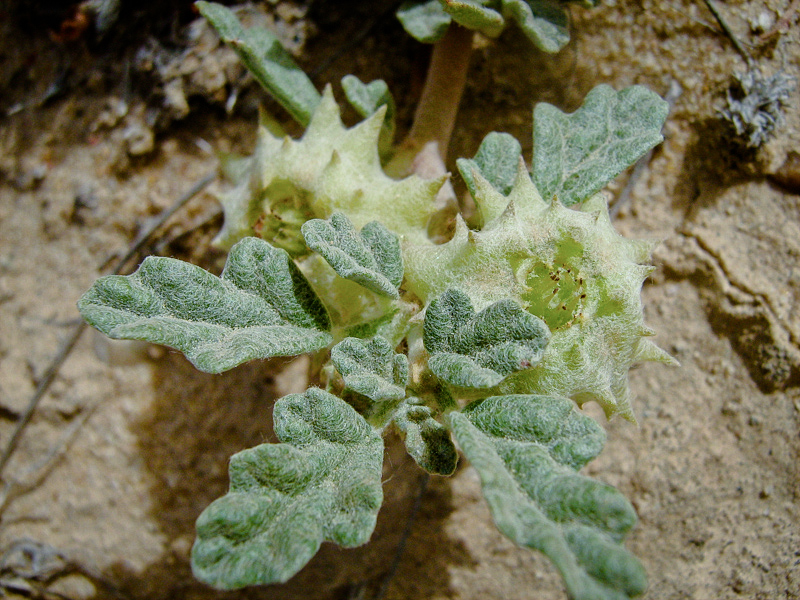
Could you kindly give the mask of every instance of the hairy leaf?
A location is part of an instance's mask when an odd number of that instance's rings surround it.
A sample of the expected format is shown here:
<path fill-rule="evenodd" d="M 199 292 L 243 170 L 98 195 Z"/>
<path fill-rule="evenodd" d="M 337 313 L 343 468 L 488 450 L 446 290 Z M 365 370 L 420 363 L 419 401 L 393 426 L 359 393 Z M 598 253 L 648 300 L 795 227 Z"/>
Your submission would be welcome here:
<path fill-rule="evenodd" d="M 473 159 L 457 158 L 457 166 L 470 192 L 474 199 L 478 194 L 475 173 L 479 174 L 489 182 L 502 196 L 507 196 L 511 191 L 516 181 L 521 155 L 521 147 L 518 141 L 512 136 L 505 133 L 491 132 L 483 140 L 476 155 Z"/>
<path fill-rule="evenodd" d="M 441 0 L 445 10 L 457 23 L 469 29 L 479 31 L 489 37 L 496 37 L 501 33 L 505 24 L 505 20 L 499 12 L 487 5 L 495 3 L 484 0 Z"/>
<path fill-rule="evenodd" d="M 646 577 L 642 566 L 621 544 L 622 539 L 636 522 L 635 512 L 629 502 L 615 488 L 578 474 L 575 470 L 599 453 L 605 440 L 603 430 L 589 418 L 576 412 L 568 399 L 543 396 L 513 395 L 492 397 L 471 404 L 461 413 L 450 413 L 449 423 L 461 449 L 480 474 L 484 493 L 498 528 L 517 544 L 539 550 L 546 554 L 562 574 L 570 597 L 576 600 L 621 600 L 640 595 L 646 589 Z"/>
<path fill-rule="evenodd" d="M 410 243 L 428 242 L 427 225 L 436 211 L 435 200 L 447 177 L 428 179 L 413 175 L 398 180 L 390 177 L 383 171 L 377 146 L 383 121 L 383 109 L 349 130 L 342 123 L 339 106 L 333 96 L 332 88 L 328 84 L 312 120 L 301 139 L 295 140 L 288 137 L 275 137 L 265 126 L 259 128 L 255 154 L 249 171 L 231 192 L 221 197 L 225 215 L 225 225 L 215 241 L 226 248 L 243 237 L 269 231 L 281 233 L 285 225 L 282 214 L 275 213 L 277 208 L 283 206 L 293 221 L 280 242 L 292 253 L 298 243 L 305 245 L 294 218 L 327 218 L 335 212 L 343 212 L 359 229 L 375 219 Z"/>
<path fill-rule="evenodd" d="M 548 201 L 555 196 L 566 206 L 585 201 L 662 140 L 661 130 L 668 113 L 668 105 L 658 95 L 641 86 L 632 86 L 617 93 L 608 85 L 596 86 L 587 96 L 583 106 L 571 114 L 566 114 L 549 104 L 539 103 L 534 110 L 534 142 L 532 175 L 535 184 L 544 199 Z"/>
<path fill-rule="evenodd" d="M 196 577 L 218 588 L 233 589 L 251 585 L 285 582 L 304 566 L 315 554 L 324 540 L 346 547 L 354 547 L 367 542 L 374 528 L 382 499 L 381 477 L 383 458 L 383 440 L 355 410 L 342 400 L 322 390 L 313 388 L 304 393 L 286 396 L 276 403 L 274 411 L 275 433 L 283 443 L 261 445 L 234 455 L 230 463 L 230 491 L 211 504 L 197 519 L 197 540 L 192 551 L 192 567 Z"/>
<path fill-rule="evenodd" d="M 260 27 L 244 29 L 235 14 L 228 8 L 216 3 L 199 1 L 195 3 L 201 13 L 218 32 L 222 40 L 233 48 L 246 67 L 263 87 L 303 126 L 308 125 L 321 97 L 311 81 L 283 47 L 277 37 L 268 30 Z"/>
<path fill-rule="evenodd" d="M 568 17 L 565 9 L 551 0 L 503 0 L 503 14 L 516 22 L 524 33 L 534 44 L 539 49 L 549 53 L 555 53 L 562 49 L 570 40 Z"/>
<path fill-rule="evenodd" d="M 451 288 L 465 292 L 478 309 L 509 297 L 546 322 L 552 334 L 541 363 L 508 376 L 493 393 L 551 394 L 570 398 L 579 403 L 599 401 L 609 417 L 617 414 L 634 421 L 627 375 L 632 365 L 641 361 L 676 363 L 650 340 L 654 332 L 644 324 L 640 288 L 653 269 L 649 264 L 655 243 L 625 238 L 617 233 L 609 217 L 605 195 L 600 193 L 583 203 L 577 211 L 558 202 L 544 202 L 523 167 L 512 192 L 505 198 L 479 175 L 479 193 L 475 199 L 481 215 L 489 215 L 480 230 L 470 229 L 459 216 L 452 240 L 436 246 L 404 245 L 404 290 L 428 304 Z"/>
<path fill-rule="evenodd" d="M 431 302 L 427 310 L 424 325 L 424 344 L 430 354 L 429 367 L 437 377 L 452 385 L 468 388 L 489 388 L 498 384 L 507 376 L 517 371 L 531 367 L 540 361 L 550 336 L 548 328 L 542 320 L 527 312 L 518 304 L 510 299 L 498 301 L 476 314 L 468 296 L 459 290 L 451 289 Z"/>
<path fill-rule="evenodd" d="M 514 21 L 537 48 L 553 54 L 564 47 L 569 40 L 568 20 L 566 11 L 557 0 L 418 0 L 404 3 L 398 11 L 398 17 L 407 32 L 421 42 L 432 43 L 442 38 L 451 21 L 490 37 L 496 37 L 502 32 L 508 20 Z"/>
<path fill-rule="evenodd" d="M 382 156 L 386 156 L 391 152 L 395 129 L 395 103 L 386 83 L 382 80 L 373 81 L 368 84 L 364 84 L 355 75 L 346 75 L 342 80 L 342 87 L 348 100 L 362 118 L 367 118 L 376 113 L 382 106 L 386 106 L 386 110 L 379 140 L 379 151 Z"/>
<path fill-rule="evenodd" d="M 403 274 L 403 266 L 398 237 L 376 221 L 366 224 L 359 234 L 348 218 L 342 213 L 334 213 L 329 220 L 315 219 L 310 220 L 303 225 L 301 230 L 308 246 L 320 254 L 341 277 L 351 280 L 379 294 L 393 298 L 399 298 L 398 288 L 402 282 Z"/>
<path fill-rule="evenodd" d="M 450 475 L 455 471 L 458 460 L 458 455 L 447 428 L 433 418 L 432 410 L 427 406 L 415 403 L 414 398 L 410 398 L 400 406 L 394 416 L 394 421 L 402 433 L 407 451 L 421 467 L 429 473 L 441 475 Z"/>
<path fill-rule="evenodd" d="M 369 340 L 363 340 L 351 337 L 334 346 L 331 352 L 331 360 L 343 378 L 346 388 L 369 398 L 375 402 L 398 400 L 405 398 L 409 372 L 408 358 L 404 355 L 395 353 L 390 344 L 383 337 L 377 336 Z"/>
<path fill-rule="evenodd" d="M 86 321 L 111 338 L 143 340 L 179 349 L 201 371 L 219 373 L 252 359 L 295 355 L 324 348 L 331 342 L 329 317 L 321 302 L 286 252 L 256 238 L 246 238 L 232 248 L 222 275 L 217 277 L 197 266 L 170 258 L 148 257 L 133 275 L 101 277 L 78 302 L 78 308 Z"/>
<path fill-rule="evenodd" d="M 434 43 L 443 37 L 449 26 L 452 19 L 444 10 L 439 0 L 405 1 L 397 10 L 397 16 L 407 33 L 422 43 Z"/>

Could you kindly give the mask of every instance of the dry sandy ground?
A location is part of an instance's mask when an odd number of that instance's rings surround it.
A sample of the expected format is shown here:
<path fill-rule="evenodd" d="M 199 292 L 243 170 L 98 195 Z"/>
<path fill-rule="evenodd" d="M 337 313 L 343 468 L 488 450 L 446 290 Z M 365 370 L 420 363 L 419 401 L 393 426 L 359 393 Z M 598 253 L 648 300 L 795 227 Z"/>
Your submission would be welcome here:
<path fill-rule="evenodd" d="M 702 2 L 609 1 L 596 10 L 573 9 L 574 42 L 559 57 L 540 57 L 513 30 L 477 49 L 450 156 L 472 156 L 485 132 L 499 129 L 529 141 L 531 101 L 546 100 L 572 110 L 593 85 L 642 83 L 663 94 L 675 80 L 683 89 L 665 129 L 666 142 L 657 149 L 616 224 L 625 235 L 664 240 L 656 255 L 657 271 L 642 291 L 648 323 L 659 333 L 656 340 L 682 363 L 680 369 L 648 364 L 630 373 L 639 425 L 611 421 L 608 446 L 588 472 L 622 489 L 638 510 L 640 522 L 628 543 L 650 573 L 649 599 L 799 599 L 800 595 L 800 205 L 796 152 L 800 151 L 800 94 L 794 93 L 783 128 L 759 153 L 743 153 L 716 116 L 734 72 L 746 66 Z M 395 447 L 386 454 L 386 502 L 371 544 L 349 552 L 327 545 L 300 575 L 285 585 L 220 595 L 192 579 L 188 563 L 195 516 L 227 487 L 226 460 L 234 452 L 271 438 L 270 409 L 274 399 L 303 385 L 303 363 L 251 363 L 219 376 L 201 375 L 176 354 L 146 348 L 142 357 L 110 347 L 87 330 L 41 404 L 4 473 L 0 509 L 0 583 L 28 597 L 78 598 L 371 598 L 389 567 L 419 485 L 419 474 Z M 158 74 L 132 52 L 112 54 L 77 41 L 65 47 L 50 42 L 43 27 L 26 33 L 6 19 L 2 39 L 0 162 L 0 438 L 5 446 L 40 377 L 76 322 L 75 300 L 155 216 L 216 166 L 207 148 L 248 150 L 253 140 L 255 90 L 246 85 L 230 118 L 223 108 L 240 75 L 225 53 L 206 54 L 202 39 L 184 61 Z M 452 480 L 434 478 L 427 488 L 399 567 L 386 592 L 386 599 L 564 599 L 560 580 L 543 557 L 515 547 L 494 529 L 474 471 L 464 464 Z M 419 74 L 419 50 L 388 17 L 318 78 L 319 84 L 353 71 L 364 79 L 388 78 L 399 101 L 401 124 L 407 127 Z M 750 51 L 768 75 L 781 70 L 800 79 L 799 28 L 781 28 L 780 17 L 796 18 L 797 2 L 731 0 L 718 5 L 733 29 L 748 44 L 776 26 L 777 34 Z M 348 21 L 328 4 L 301 19 L 295 4 L 271 5 L 272 23 L 312 68 L 366 25 L 362 13 Z M 158 233 L 150 249 L 219 269 L 221 257 L 206 245 L 218 224 L 215 201 L 207 190 Z M 41 103 L 55 82 L 62 92 Z M 167 93 L 147 94 L 154 81 Z M 610 191 L 620 193 L 626 175 Z"/>

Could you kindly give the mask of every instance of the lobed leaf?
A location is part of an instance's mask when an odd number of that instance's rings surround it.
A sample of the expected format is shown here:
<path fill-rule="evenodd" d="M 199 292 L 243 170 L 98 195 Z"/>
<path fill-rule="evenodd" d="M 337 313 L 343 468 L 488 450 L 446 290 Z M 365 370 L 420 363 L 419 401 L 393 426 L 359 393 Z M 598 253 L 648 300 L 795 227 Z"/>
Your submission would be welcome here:
<path fill-rule="evenodd" d="M 483 139 L 474 159 L 457 158 L 457 166 L 473 198 L 477 196 L 475 172 L 487 180 L 501 195 L 508 196 L 516 181 L 521 153 L 521 147 L 518 141 L 512 136 L 506 133 L 491 132 Z"/>
<path fill-rule="evenodd" d="M 431 0 L 415 1 L 404 1 L 397 11 L 397 17 L 408 34 L 423 43 L 434 43 L 443 37 L 449 26 L 452 19 L 444 10 L 439 0 Z"/>
<path fill-rule="evenodd" d="M 383 499 L 381 481 L 383 454 L 383 440 L 355 410 L 342 400 L 320 389 L 312 388 L 304 393 L 286 396 L 276 403 L 274 411 L 275 432 L 282 443 L 261 445 L 238 453 L 230 459 L 230 492 L 212 503 L 197 519 L 197 537 L 192 552 L 192 569 L 197 578 L 218 588 L 233 589 L 251 585 L 285 582 L 301 569 L 315 554 L 324 540 L 346 547 L 354 547 L 367 542 L 375 526 L 377 514 Z"/>
<path fill-rule="evenodd" d="M 617 92 L 607 85 L 596 86 L 587 96 L 583 106 L 571 114 L 566 114 L 546 103 L 539 103 L 534 110 L 534 141 L 532 174 L 535 185 L 545 200 L 557 197 L 566 206 L 585 201 L 598 191 L 662 140 L 661 129 L 668 114 L 668 105 L 656 94 L 641 86 L 633 86 Z"/>
<path fill-rule="evenodd" d="M 286 252 L 256 238 L 246 238 L 232 248 L 222 275 L 217 277 L 199 267 L 172 258 L 150 257 L 130 276 L 109 276 L 101 278 L 79 300 L 78 307 L 85 320 L 111 338 L 140 340 L 166 345 L 180 350 L 201 372 L 220 373 L 252 359 L 295 355 L 324 348 L 333 340 L 327 332 L 331 325 L 326 309 Z"/>
<path fill-rule="evenodd" d="M 233 11 L 222 5 L 211 2 L 199 1 L 194 4 L 201 13 L 217 31 L 224 42 L 232 47 L 246 67 L 256 79 L 292 116 L 297 122 L 304 126 L 308 125 L 315 110 L 320 102 L 321 97 L 311 81 L 283 47 L 277 37 L 265 28 L 257 27 L 244 29 Z"/>
<path fill-rule="evenodd" d="M 565 9 L 558 0 L 418 0 L 403 3 L 396 14 L 407 32 L 421 42 L 433 43 L 441 39 L 452 21 L 490 37 L 496 37 L 502 32 L 508 20 L 514 21 L 537 48 L 546 52 L 555 53 L 562 49 L 569 41 L 568 16 Z M 591 5 L 592 0 L 587 0 L 583 4 Z"/>
<path fill-rule="evenodd" d="M 386 110 L 379 140 L 379 151 L 382 156 L 388 156 L 391 152 L 395 129 L 395 115 L 396 111 L 394 99 L 386 83 L 382 80 L 373 81 L 368 84 L 364 84 L 355 75 L 346 75 L 341 81 L 343 90 L 349 102 L 362 118 L 366 119 L 376 113 L 382 106 L 386 106 Z"/>
<path fill-rule="evenodd" d="M 479 31 L 489 37 L 497 37 L 502 31 L 506 21 L 500 13 L 488 5 L 497 3 L 484 0 L 440 0 L 446 12 L 460 25 L 472 30 Z"/>
<path fill-rule="evenodd" d="M 445 475 L 450 475 L 455 471 L 458 460 L 458 454 L 452 440 L 448 429 L 434 419 L 432 411 L 428 406 L 415 403 L 416 398 L 410 398 L 398 408 L 394 416 L 394 421 L 403 435 L 405 445 L 407 450 L 421 468 L 432 474 Z"/>
<path fill-rule="evenodd" d="M 359 234 L 348 217 L 341 213 L 334 213 L 329 220 L 313 219 L 303 224 L 301 230 L 308 246 L 320 254 L 341 277 L 351 280 L 376 293 L 393 298 L 399 298 L 398 289 L 403 279 L 403 265 L 398 236 L 391 232 L 378 222 L 374 221 L 366 224 Z"/>
<path fill-rule="evenodd" d="M 449 413 L 449 424 L 464 454 L 479 472 L 484 493 L 498 528 L 517 544 L 541 551 L 548 556 L 562 574 L 570 597 L 576 600 L 622 600 L 640 595 L 646 590 L 646 576 L 640 562 L 621 545 L 622 538 L 635 525 L 636 515 L 630 503 L 615 488 L 578 474 L 575 470 L 599 453 L 604 442 L 604 431 L 588 417 L 577 413 L 568 399 L 543 396 L 511 395 L 496 396 L 472 403 L 461 413 Z"/>
<path fill-rule="evenodd" d="M 555 53 L 561 50 L 570 40 L 568 15 L 565 9 L 557 3 L 550 0 L 503 0 L 503 14 L 516 22 L 520 28 L 536 47 L 548 53 Z"/>
<path fill-rule="evenodd" d="M 397 401 L 405 398 L 409 374 L 408 358 L 404 355 L 395 353 L 389 342 L 379 336 L 366 340 L 350 337 L 333 347 L 330 359 L 343 378 L 346 388 L 367 397 L 375 402 Z"/>
<path fill-rule="evenodd" d="M 531 367 L 540 361 L 550 337 L 549 329 L 541 319 L 525 311 L 521 306 L 511 299 L 501 300 L 476 313 L 468 296 L 459 290 L 451 289 L 431 302 L 427 310 L 423 329 L 425 346 L 430 354 L 429 367 L 436 376 L 452 385 L 468 388 L 487 388 L 494 387 L 510 374 Z"/>

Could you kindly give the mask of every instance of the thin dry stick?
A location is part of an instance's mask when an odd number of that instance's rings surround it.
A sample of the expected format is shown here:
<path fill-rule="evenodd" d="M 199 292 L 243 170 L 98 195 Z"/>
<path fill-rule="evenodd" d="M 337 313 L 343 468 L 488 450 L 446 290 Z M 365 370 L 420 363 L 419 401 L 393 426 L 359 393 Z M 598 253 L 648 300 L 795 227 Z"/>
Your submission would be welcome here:
<path fill-rule="evenodd" d="M 430 475 L 426 472 L 421 479 L 418 491 L 401 537 L 399 542 L 392 562 L 388 571 L 382 579 L 380 587 L 373 600 L 381 600 L 385 595 L 391 582 L 396 574 L 400 564 L 408 540 L 412 531 L 413 525 L 422 503 L 422 500 L 430 480 Z"/>
<path fill-rule="evenodd" d="M 706 5 L 726 35 L 732 42 L 739 53 L 745 60 L 749 68 L 753 68 L 754 62 L 749 53 L 741 43 L 730 28 L 716 7 L 712 0 L 704 0 Z"/>
<path fill-rule="evenodd" d="M 0 520 L 7 507 L 15 500 L 39 487 L 50 474 L 60 458 L 62 457 L 84 423 L 93 413 L 98 404 L 98 400 L 94 400 L 89 407 L 83 407 L 79 416 L 72 422 L 67 430 L 51 449 L 38 462 L 32 466 L 16 480 L 9 477 L 0 491 Z"/>
<path fill-rule="evenodd" d="M 773 28 L 768 31 L 763 33 L 758 37 L 758 41 L 761 43 L 765 42 L 776 35 L 783 33 L 791 27 L 797 12 L 800 7 L 800 0 L 793 0 L 791 4 L 780 19 L 777 22 Z"/>
<path fill-rule="evenodd" d="M 0 476 L 16 448 L 39 403 L 48 390 L 58 372 L 66 359 L 70 354 L 85 329 L 86 325 L 84 321 L 80 321 L 75 327 L 45 372 L 27 406 L 16 425 L 13 433 L 0 459 Z M 118 262 L 112 274 L 119 274 L 130 260 L 140 251 L 152 234 L 168 220 L 172 215 L 212 182 L 216 178 L 216 173 L 210 173 L 199 181 L 170 207 L 162 212 L 159 216 L 131 245 L 128 251 Z"/>

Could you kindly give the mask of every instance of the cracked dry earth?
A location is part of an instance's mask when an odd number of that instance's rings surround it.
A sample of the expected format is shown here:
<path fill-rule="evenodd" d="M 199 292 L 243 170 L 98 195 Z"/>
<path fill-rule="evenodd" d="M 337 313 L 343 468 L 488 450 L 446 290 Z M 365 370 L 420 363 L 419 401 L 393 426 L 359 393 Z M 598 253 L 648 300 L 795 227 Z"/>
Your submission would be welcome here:
<path fill-rule="evenodd" d="M 573 8 L 573 42 L 558 57 L 541 57 L 513 30 L 495 41 L 478 40 L 450 157 L 471 156 L 488 130 L 506 131 L 530 141 L 530 102 L 544 100 L 572 111 L 594 84 L 645 84 L 663 95 L 674 80 L 683 88 L 665 128 L 665 142 L 655 152 L 616 221 L 621 233 L 664 241 L 654 256 L 658 269 L 642 291 L 648 323 L 658 332 L 656 340 L 682 363 L 680 369 L 648 364 L 631 371 L 638 425 L 612 420 L 606 450 L 587 472 L 618 487 L 631 499 L 641 519 L 627 545 L 644 561 L 651 581 L 645 599 L 799 599 L 800 587 L 800 198 L 797 181 L 800 146 L 800 93 L 793 93 L 782 129 L 759 152 L 744 152 L 717 117 L 732 75 L 746 66 L 702 2 L 615 1 L 592 10 Z M 220 594 L 192 580 L 188 560 L 196 515 L 227 488 L 226 461 L 234 451 L 271 439 L 271 405 L 278 396 L 304 388 L 302 360 L 248 364 L 218 377 L 197 373 L 180 356 L 160 349 L 112 346 L 87 330 L 57 376 L 3 472 L 0 505 L 0 596 L 83 599 L 240 598 L 299 599 L 372 598 L 392 561 L 419 484 L 418 474 L 398 449 L 386 453 L 387 502 L 370 545 L 347 552 L 328 545 L 295 579 L 283 586 Z M 5 447 L 47 365 L 76 324 L 75 301 L 97 276 L 107 272 L 147 223 L 216 166 L 209 149 L 245 152 L 252 147 L 258 92 L 200 24 L 189 37 L 180 33 L 192 17 L 182 12 L 174 32 L 148 40 L 130 35 L 127 48 L 78 40 L 63 46 L 50 40 L 45 26 L 1 20 L 0 141 L 0 439 Z M 464 463 L 453 479 L 430 481 L 397 571 L 385 592 L 385 599 L 565 599 L 560 580 L 543 557 L 515 547 L 494 529 L 474 472 Z M 318 76 L 318 85 L 352 72 L 363 79 L 388 78 L 399 104 L 400 127 L 409 127 L 423 53 L 388 16 Z M 312 69 L 370 24 L 374 9 L 350 2 L 351 16 L 329 3 L 269 2 L 259 13 Z M 796 2 L 731 0 L 717 3 L 735 34 L 743 38 L 764 73 L 784 72 L 800 80 L 800 52 Z M 216 182 L 155 233 L 146 251 L 178 256 L 217 270 L 224 257 L 207 246 L 220 222 L 212 192 L 224 185 Z M 609 189 L 620 196 L 627 173 Z"/>

